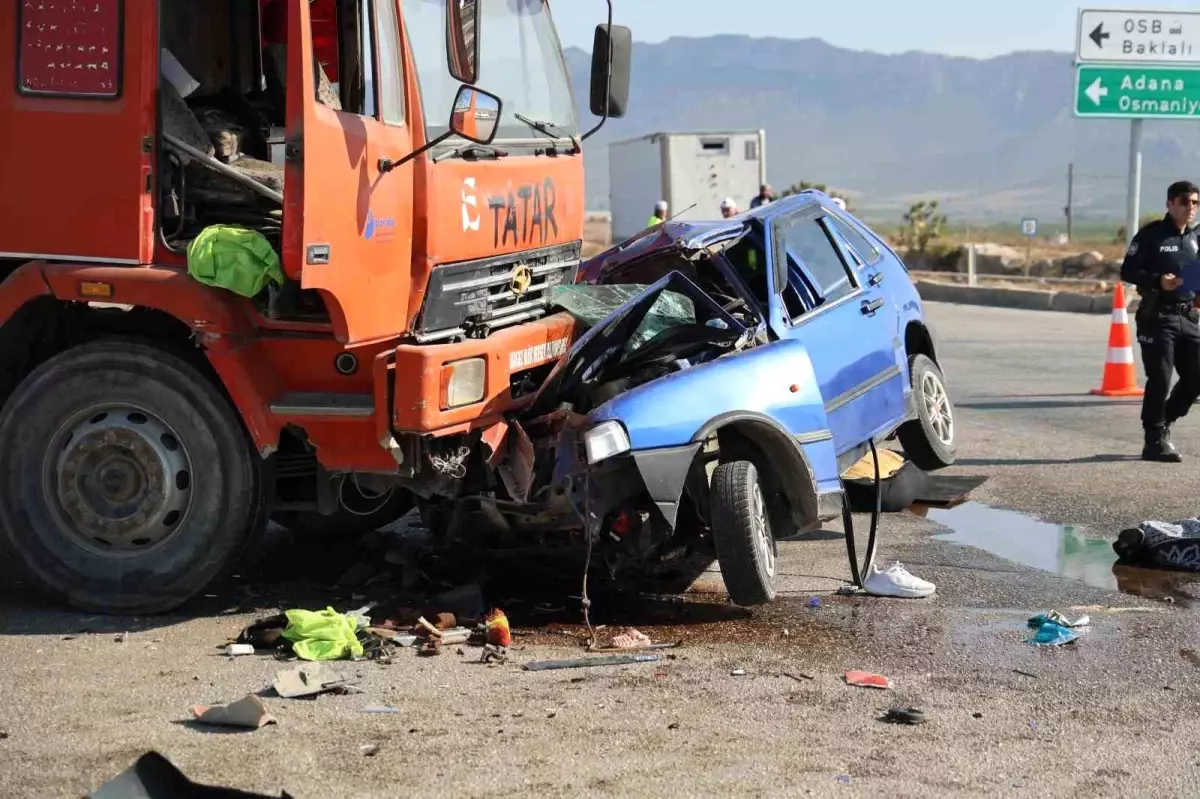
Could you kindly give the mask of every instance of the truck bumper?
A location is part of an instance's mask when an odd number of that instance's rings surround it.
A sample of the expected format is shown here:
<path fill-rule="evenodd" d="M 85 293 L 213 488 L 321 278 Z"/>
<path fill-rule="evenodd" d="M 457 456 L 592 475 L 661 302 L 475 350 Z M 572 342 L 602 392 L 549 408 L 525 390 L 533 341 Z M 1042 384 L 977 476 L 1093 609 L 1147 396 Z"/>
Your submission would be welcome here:
<path fill-rule="evenodd" d="M 464 433 L 489 426 L 501 420 L 504 413 L 521 408 L 531 400 L 547 369 L 567 353 L 576 335 L 576 320 L 565 312 L 500 330 L 484 339 L 469 339 L 458 343 L 401 345 L 391 353 L 385 353 L 386 362 L 376 364 L 377 370 L 386 371 L 386 376 L 377 374 L 390 389 L 388 402 L 376 407 L 390 407 L 390 432 L 440 436 Z M 469 404 L 451 408 L 446 401 L 446 383 L 451 375 L 447 366 L 472 359 L 482 359 L 484 371 L 482 398 Z"/>

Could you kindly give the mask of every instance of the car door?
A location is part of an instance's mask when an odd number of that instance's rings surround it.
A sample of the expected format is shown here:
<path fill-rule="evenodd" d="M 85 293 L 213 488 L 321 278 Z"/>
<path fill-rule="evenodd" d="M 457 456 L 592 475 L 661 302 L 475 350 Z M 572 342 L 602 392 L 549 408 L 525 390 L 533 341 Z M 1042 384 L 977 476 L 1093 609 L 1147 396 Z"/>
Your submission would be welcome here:
<path fill-rule="evenodd" d="M 381 174 L 381 161 L 398 161 L 414 149 L 409 115 L 414 111 L 413 97 L 406 94 L 405 74 L 410 71 L 401 46 L 401 27 L 397 0 L 355 0 L 336 4 L 337 92 L 323 85 L 328 76 L 314 48 L 313 21 L 307 0 L 289 0 L 291 13 L 287 54 L 288 156 L 285 186 L 284 264 L 290 278 L 299 279 L 303 288 L 319 290 L 325 299 L 338 338 L 350 345 L 394 337 L 405 329 L 411 279 L 414 174 L 412 161 Z"/>
<path fill-rule="evenodd" d="M 806 345 L 819 385 L 838 454 L 892 429 L 902 421 L 905 413 L 903 375 L 898 359 L 897 315 L 882 287 L 882 273 L 855 255 L 838 230 L 838 221 L 830 211 L 816 202 L 771 219 L 769 226 L 769 247 L 772 274 L 778 269 L 787 269 L 787 283 L 782 293 L 772 292 L 770 314 L 772 330 L 781 337 L 800 340 Z"/>

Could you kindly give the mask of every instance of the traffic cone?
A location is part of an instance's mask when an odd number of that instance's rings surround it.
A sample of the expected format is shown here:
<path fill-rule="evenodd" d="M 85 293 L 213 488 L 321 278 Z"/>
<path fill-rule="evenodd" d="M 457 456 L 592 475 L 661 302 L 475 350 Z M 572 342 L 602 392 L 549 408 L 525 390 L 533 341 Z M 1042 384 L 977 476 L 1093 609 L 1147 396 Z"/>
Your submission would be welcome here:
<path fill-rule="evenodd" d="M 1107 354 L 1101 388 L 1091 390 L 1090 394 L 1111 397 L 1122 397 L 1141 396 L 1145 392 L 1137 384 L 1132 340 L 1133 336 L 1128 317 L 1124 286 L 1122 282 L 1118 281 L 1115 290 Z"/>

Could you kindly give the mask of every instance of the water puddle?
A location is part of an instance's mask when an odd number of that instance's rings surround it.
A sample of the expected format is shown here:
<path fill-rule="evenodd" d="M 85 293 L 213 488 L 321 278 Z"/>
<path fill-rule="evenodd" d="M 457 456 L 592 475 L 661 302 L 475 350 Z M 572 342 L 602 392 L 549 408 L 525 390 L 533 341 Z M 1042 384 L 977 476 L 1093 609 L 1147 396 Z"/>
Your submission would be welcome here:
<path fill-rule="evenodd" d="M 949 509 L 937 508 L 914 509 L 917 514 L 951 530 L 935 539 L 979 549 L 1008 560 L 1080 581 L 1097 588 L 1153 599 L 1189 605 L 1195 598 L 1187 589 L 1188 584 L 1200 581 L 1200 575 L 1142 569 L 1118 565 L 1111 541 L 1083 536 L 1074 525 L 1055 525 L 1012 511 L 995 508 L 973 501 Z"/>

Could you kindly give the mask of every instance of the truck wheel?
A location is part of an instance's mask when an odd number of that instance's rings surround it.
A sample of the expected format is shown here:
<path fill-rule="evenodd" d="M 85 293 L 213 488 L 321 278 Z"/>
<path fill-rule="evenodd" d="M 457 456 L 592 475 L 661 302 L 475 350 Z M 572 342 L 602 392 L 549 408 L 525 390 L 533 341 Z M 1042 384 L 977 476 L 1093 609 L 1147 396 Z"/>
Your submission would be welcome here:
<path fill-rule="evenodd" d="M 910 358 L 910 379 L 919 417 L 902 425 L 898 431 L 898 438 L 908 459 L 922 470 L 933 471 L 952 465 L 956 458 L 956 448 L 954 411 L 946 389 L 943 375 L 937 365 L 927 356 L 919 354 Z"/>
<path fill-rule="evenodd" d="M 775 597 L 776 543 L 771 529 L 768 511 L 754 465 L 746 460 L 720 464 L 714 471 L 711 483 L 710 511 L 713 537 L 722 576 L 731 599 L 735 604 L 746 606 L 762 604 L 772 601 Z"/>
<path fill-rule="evenodd" d="M 47 361 L 24 380 L 5 405 L 0 424 L 0 450 L 8 460 L 0 482 L 0 527 L 33 582 L 53 597 L 89 612 L 143 614 L 170 611 L 198 593 L 241 551 L 250 529 L 265 520 L 261 461 L 253 451 L 234 408 L 209 379 L 182 358 L 139 342 L 104 341 L 73 348 Z"/>
<path fill-rule="evenodd" d="M 281 511 L 272 515 L 272 521 L 299 536 L 308 539 L 353 538 L 389 525 L 406 515 L 413 506 L 412 494 L 396 487 L 386 499 L 358 499 L 351 508 L 341 507 L 334 514 L 324 515 L 315 512 Z"/>

